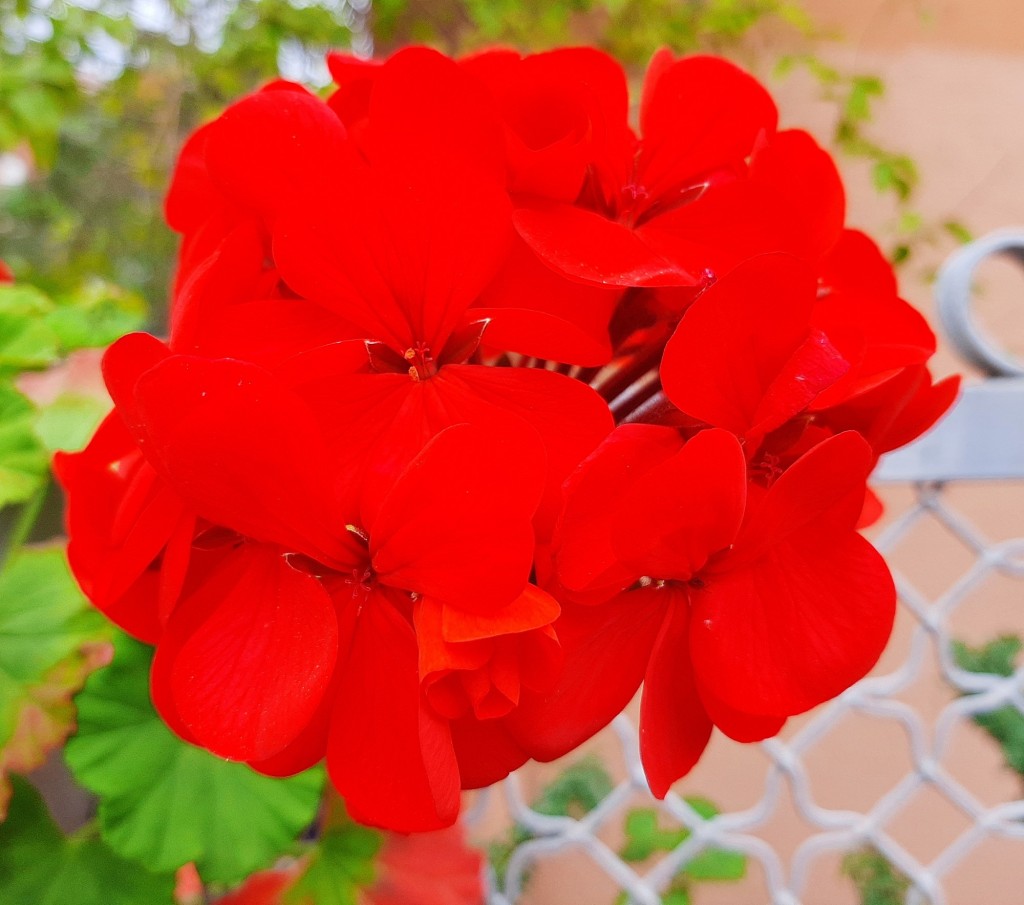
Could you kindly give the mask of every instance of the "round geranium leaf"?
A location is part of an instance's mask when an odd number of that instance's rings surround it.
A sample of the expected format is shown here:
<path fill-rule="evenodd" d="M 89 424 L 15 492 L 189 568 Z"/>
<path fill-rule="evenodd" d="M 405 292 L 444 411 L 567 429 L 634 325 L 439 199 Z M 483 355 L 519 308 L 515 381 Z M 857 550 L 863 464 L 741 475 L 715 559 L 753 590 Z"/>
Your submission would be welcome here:
<path fill-rule="evenodd" d="M 99 614 L 90 608 L 71 577 L 61 548 L 22 550 L 7 561 L 0 573 L 0 821 L 10 791 L 6 779 L 8 772 L 26 772 L 41 766 L 48 751 L 62 743 L 74 725 L 73 693 L 81 688 L 86 676 L 110 656 L 106 639 L 110 631 Z"/>
<path fill-rule="evenodd" d="M 0 901 L 7 903 L 31 903 L 35 905 L 154 905 L 173 900 L 174 874 L 159 875 L 122 859 L 100 840 L 85 833 L 67 839 L 53 822 L 38 792 L 25 780 L 15 777 L 13 798 L 7 819 L 0 827 Z"/>
<path fill-rule="evenodd" d="M 152 649 L 125 636 L 117 637 L 113 664 L 93 675 L 76 699 L 79 715 L 78 731 L 66 747 L 67 760 L 78 781 L 100 797 L 99 819 L 102 838 L 117 853 L 159 871 L 172 870 L 193 861 L 206 881 L 233 882 L 272 862 L 315 817 L 323 784 L 323 772 L 318 768 L 284 780 L 260 775 L 244 764 L 225 761 L 176 737 L 162 722 L 150 702 L 148 680 Z"/>

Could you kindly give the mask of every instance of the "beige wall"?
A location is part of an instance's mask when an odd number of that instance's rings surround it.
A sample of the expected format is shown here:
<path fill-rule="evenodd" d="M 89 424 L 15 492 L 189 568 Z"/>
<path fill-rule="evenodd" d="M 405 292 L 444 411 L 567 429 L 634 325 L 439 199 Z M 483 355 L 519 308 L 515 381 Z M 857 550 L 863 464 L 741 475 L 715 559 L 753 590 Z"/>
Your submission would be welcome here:
<path fill-rule="evenodd" d="M 888 87 L 870 131 L 878 141 L 909 153 L 920 165 L 921 185 L 916 207 L 928 220 L 962 220 L 978 235 L 1002 226 L 1024 226 L 1024 0 L 813 0 L 805 4 L 818 21 L 839 28 L 847 38 L 825 52 L 840 68 L 882 75 Z M 866 810 L 912 769 L 907 735 L 897 722 L 855 715 L 833 731 L 806 758 L 815 798 L 822 806 Z M 945 881 L 949 905 L 1021 905 L 1024 901 L 1024 842 L 990 841 L 980 844 Z M 697 769 L 678 787 L 682 793 L 708 795 L 726 809 L 744 809 L 759 799 L 768 760 L 758 748 L 740 746 L 718 737 Z M 1022 797 L 1020 779 L 1006 770 L 997 747 L 971 725 L 959 728 L 943 767 L 986 805 Z M 886 828 L 910 854 L 928 863 L 969 825 L 968 819 L 939 794 L 925 789 Z M 938 594 L 970 566 L 971 554 L 932 524 L 924 524 L 891 558 L 926 595 Z M 977 644 L 1004 630 L 1024 633 L 1024 582 L 992 578 L 971 595 L 952 620 L 953 633 Z M 615 895 L 596 867 L 583 856 L 570 856 L 540 867 L 526 899 L 532 905 L 611 905 Z M 1024 487 L 988 486 L 954 488 L 950 500 L 995 539 L 1024 535 Z M 985 323 L 1024 355 L 1024 276 L 995 266 L 986 272 L 981 303 Z M 876 235 L 890 236 L 894 209 L 871 188 L 868 167 L 848 160 L 840 162 L 849 187 L 849 222 Z M 806 125 L 826 141 L 834 121 L 834 108 L 816 99 L 817 88 L 806 78 L 795 77 L 773 84 L 787 125 Z M 804 905 L 852 905 L 857 901 L 848 883 L 838 878 L 838 857 L 818 860 Z M 695 905 L 757 905 L 768 901 L 763 878 L 756 864 L 745 884 L 700 888 Z M 948 238 L 925 250 L 903 278 L 904 294 L 929 314 L 933 310 L 926 276 L 955 245 Z M 785 797 L 761 835 L 786 856 L 812 833 Z M 931 717 L 953 697 L 929 660 L 922 676 L 900 698 Z M 878 671 L 889 672 L 905 658 L 913 622 L 904 614 Z M 526 773 L 526 787 L 537 789 L 558 770 L 553 767 L 534 767 Z M 910 492 L 899 488 L 885 493 L 893 515 L 910 503 Z M 610 738 L 599 738 L 590 747 L 615 759 L 616 747 Z M 960 368 L 953 356 L 944 350 L 937 368 L 944 373 Z M 804 716 L 785 731 L 789 738 L 809 719 Z"/>

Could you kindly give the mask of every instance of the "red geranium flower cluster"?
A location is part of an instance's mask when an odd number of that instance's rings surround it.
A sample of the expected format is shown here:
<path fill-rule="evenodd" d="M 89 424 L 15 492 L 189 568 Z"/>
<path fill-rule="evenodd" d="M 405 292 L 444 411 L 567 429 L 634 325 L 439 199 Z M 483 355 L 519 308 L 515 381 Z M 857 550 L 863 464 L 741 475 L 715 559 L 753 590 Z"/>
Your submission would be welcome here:
<path fill-rule="evenodd" d="M 891 632 L 894 587 L 882 559 L 859 534 L 868 475 L 878 456 L 922 433 L 953 401 L 955 381 L 933 385 L 926 367 L 935 337 L 897 293 L 892 271 L 868 238 L 844 229 L 844 193 L 830 157 L 803 131 L 778 131 L 773 101 L 753 78 L 721 59 L 654 57 L 644 85 L 637 129 L 630 125 L 626 77 L 613 59 L 576 48 L 528 56 L 498 50 L 457 61 L 415 47 L 380 63 L 333 56 L 336 90 L 326 102 L 289 83 L 276 83 L 234 105 L 185 145 L 167 202 L 168 221 L 183 235 L 168 341 L 132 334 L 110 348 L 103 369 L 116 408 L 84 452 L 57 461 L 69 498 L 70 561 L 92 602 L 129 633 L 156 646 L 151 689 L 159 712 L 181 737 L 269 774 L 291 774 L 322 759 L 354 818 L 411 832 L 453 823 L 462 789 L 491 784 L 528 759 L 560 757 L 606 724 L 643 685 L 642 759 L 659 796 L 697 761 L 713 726 L 742 742 L 774 735 L 786 719 L 837 694 L 871 669 Z"/>

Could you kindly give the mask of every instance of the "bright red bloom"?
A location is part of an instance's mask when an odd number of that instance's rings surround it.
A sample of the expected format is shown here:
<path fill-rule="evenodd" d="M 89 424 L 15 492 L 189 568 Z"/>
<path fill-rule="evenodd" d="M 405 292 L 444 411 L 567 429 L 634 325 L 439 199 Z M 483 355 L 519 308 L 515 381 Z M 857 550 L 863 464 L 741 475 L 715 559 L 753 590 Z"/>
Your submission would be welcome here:
<path fill-rule="evenodd" d="M 556 626 L 566 653 L 566 674 L 555 693 L 516 714 L 517 731 L 541 736 L 546 758 L 561 755 L 614 716 L 644 681 L 640 734 L 643 761 L 653 791 L 660 796 L 698 760 L 714 724 L 731 737 L 745 742 L 775 734 L 786 719 L 834 696 L 868 672 L 889 637 L 895 609 L 895 591 L 886 566 L 872 546 L 855 532 L 871 458 L 867 445 L 852 432 L 838 436 L 811 450 L 769 486 L 748 477 L 742 449 L 734 437 L 722 430 L 702 431 L 685 444 L 673 429 L 630 424 L 618 429 L 582 466 L 569 485 L 554 558 L 561 586 L 584 592 L 603 591 L 604 602 L 568 608 Z"/>
<path fill-rule="evenodd" d="M 490 343 L 492 327 L 504 348 L 521 332 L 503 320 L 503 309 L 473 307 L 507 263 L 512 237 L 501 133 L 473 82 L 452 63 L 428 51 L 405 51 L 389 60 L 376 75 L 363 140 L 367 161 L 323 172 L 314 192 L 294 195 L 275 239 L 275 254 L 287 282 L 299 293 L 338 313 L 362 331 L 363 342 L 320 349 L 315 360 L 295 364 L 311 393 L 347 400 L 351 442 L 346 453 L 354 478 L 374 460 L 394 469 L 407 462 L 435 432 L 457 421 L 503 421 L 511 427 L 524 421 L 541 433 L 548 454 L 547 491 L 538 522 L 541 535 L 549 532 L 561 481 L 612 427 L 607 407 L 588 387 L 562 374 L 544 370 L 484 367 L 479 346 Z M 389 481 L 389 471 L 367 479 Z"/>
<path fill-rule="evenodd" d="M 825 264 L 825 278 L 818 280 L 809 266 L 787 256 L 771 255 L 753 258 L 713 285 L 688 307 L 666 348 L 660 372 L 666 396 L 686 415 L 700 423 L 728 429 L 744 440 L 748 459 L 762 452 L 761 467 L 778 468 L 830 435 L 852 429 L 861 432 L 878 456 L 917 437 L 949 407 L 959 390 L 957 377 L 933 387 L 924 364 L 934 351 L 936 338 L 918 313 L 897 296 L 891 270 L 865 236 L 849 232 Z"/>
<path fill-rule="evenodd" d="M 830 159 L 804 132 L 776 132 L 777 112 L 767 92 L 750 76 L 725 61 L 708 57 L 673 58 L 667 50 L 652 58 L 641 102 L 640 137 L 633 137 L 626 122 L 626 98 L 622 76 L 615 92 L 604 95 L 605 110 L 612 104 L 616 127 L 592 144 L 586 179 L 576 199 L 537 195 L 517 196 L 516 225 L 521 236 L 550 266 L 574 278 L 595 283 L 628 286 L 700 286 L 707 269 L 720 274 L 754 253 L 783 250 L 808 258 L 818 257 L 833 244 L 841 228 L 844 206 L 842 188 Z M 565 81 L 583 81 L 596 67 L 582 68 L 577 60 L 566 58 L 551 74 Z"/>
<path fill-rule="evenodd" d="M 107 354 L 108 382 L 121 412 L 154 470 L 204 523 L 221 527 L 198 533 L 183 597 L 166 619 L 158 644 L 153 680 L 156 703 L 172 727 L 216 753 L 279 772 L 307 766 L 323 756 L 353 815 L 366 822 L 411 830 L 446 825 L 457 816 L 460 779 L 450 720 L 502 718 L 518 703 L 520 686 L 547 687 L 554 679 L 558 648 L 544 631 L 559 613 L 556 601 L 528 585 L 534 550 L 533 517 L 544 486 L 545 459 L 536 433 L 498 439 L 490 430 L 458 424 L 437 434 L 389 485 L 368 481 L 355 501 L 329 465 L 348 438 L 324 436 L 308 403 L 256 364 L 170 355 L 156 340 L 141 336 L 126 338 Z M 554 661 L 539 674 L 527 657 L 544 650 Z M 326 721 L 317 717 L 325 694 L 331 697 Z M 362 743 L 348 743 L 353 731 Z"/>
<path fill-rule="evenodd" d="M 812 270 L 793 257 L 773 255 L 752 258 L 704 292 L 688 309 L 666 347 L 660 373 L 667 397 L 696 421 L 726 429 L 745 439 L 749 455 L 757 451 L 765 436 L 806 410 L 817 398 L 851 369 L 825 333 L 811 325 L 817 297 L 817 284 Z"/>
<path fill-rule="evenodd" d="M 0 284 L 11 283 L 15 282 L 13 273 L 7 264 L 2 260 L 0 260 Z"/>
<path fill-rule="evenodd" d="M 93 602 L 126 630 L 156 645 L 151 692 L 164 720 L 185 739 L 275 776 L 322 761 L 356 819 L 409 832 L 453 823 L 462 789 L 490 785 L 531 757 L 558 757 L 601 728 L 644 683 L 641 730 L 644 765 L 658 795 L 697 761 L 713 725 L 743 742 L 773 735 L 787 718 L 838 694 L 872 667 L 892 626 L 893 585 L 877 553 L 856 533 L 870 467 L 879 454 L 918 435 L 950 404 L 956 383 L 932 384 L 925 364 L 935 347 L 930 329 L 898 296 L 891 269 L 862 234 L 842 231 L 843 194 L 831 160 L 802 132 L 776 132 L 776 108 L 758 82 L 725 61 L 657 54 L 646 76 L 637 135 L 629 125 L 626 77 L 610 57 L 583 48 L 526 56 L 494 50 L 458 62 L 416 47 L 379 64 L 332 56 L 337 92 L 326 102 L 286 82 L 243 99 L 192 138 L 183 152 L 166 208 L 183 241 L 168 341 L 129 336 L 108 350 L 103 372 L 116 408 L 84 452 L 58 458 L 57 472 L 68 493 L 71 566 Z"/>

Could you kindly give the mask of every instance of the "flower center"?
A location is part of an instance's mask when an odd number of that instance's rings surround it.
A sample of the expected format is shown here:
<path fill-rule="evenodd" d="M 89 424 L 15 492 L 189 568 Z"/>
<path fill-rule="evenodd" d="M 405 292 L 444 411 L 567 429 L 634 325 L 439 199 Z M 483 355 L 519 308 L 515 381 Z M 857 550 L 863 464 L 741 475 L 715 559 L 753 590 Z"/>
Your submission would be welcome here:
<path fill-rule="evenodd" d="M 403 357 L 408 364 L 408 373 L 414 382 L 418 382 L 434 376 L 438 371 L 438 365 L 429 347 L 424 342 L 417 342 L 414 346 L 405 350 Z"/>

